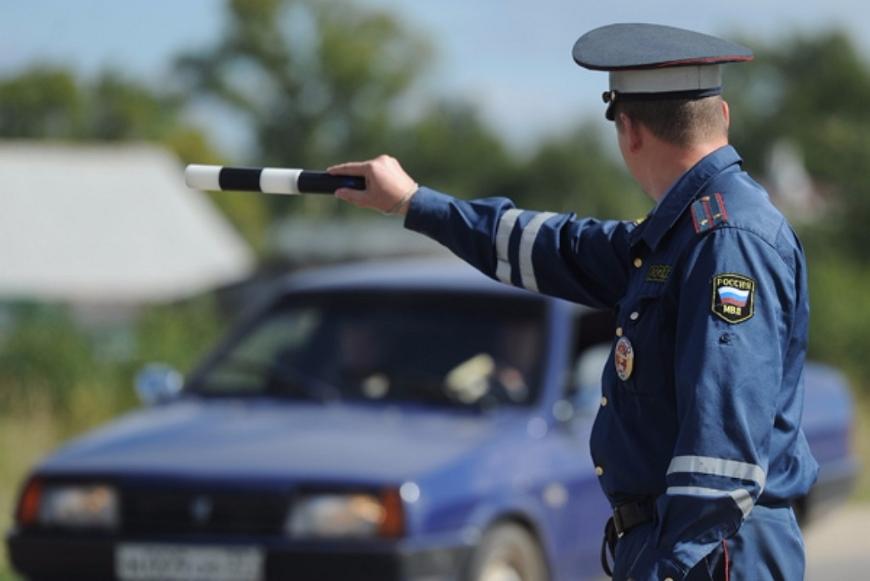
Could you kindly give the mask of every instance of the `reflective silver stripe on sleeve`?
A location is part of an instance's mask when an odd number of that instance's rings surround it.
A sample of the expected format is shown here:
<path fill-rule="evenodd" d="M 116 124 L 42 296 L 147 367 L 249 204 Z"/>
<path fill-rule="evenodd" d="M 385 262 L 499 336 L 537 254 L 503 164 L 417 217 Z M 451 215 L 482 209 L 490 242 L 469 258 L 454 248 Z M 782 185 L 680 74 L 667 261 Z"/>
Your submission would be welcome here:
<path fill-rule="evenodd" d="M 547 220 L 557 215 L 551 212 L 543 212 L 535 215 L 523 230 L 519 250 L 519 266 L 523 287 L 530 291 L 538 292 L 538 287 L 537 280 L 535 275 L 532 257 L 534 246 L 536 240 L 540 229 Z"/>
<path fill-rule="evenodd" d="M 765 486 L 766 478 L 764 470 L 758 465 L 732 460 L 700 456 L 677 456 L 672 459 L 667 472 L 668 475 L 675 473 L 694 473 L 721 476 L 744 480 L 750 480 L 756 482 L 762 490 Z"/>
<path fill-rule="evenodd" d="M 522 211 L 518 209 L 510 209 L 503 214 L 499 222 L 496 234 L 496 256 L 497 260 L 496 275 L 499 280 L 504 283 L 511 284 L 511 275 L 512 269 L 508 254 L 510 237 L 518 218 Z"/>
<path fill-rule="evenodd" d="M 750 493 L 744 489 L 739 489 L 727 491 L 709 488 L 688 486 L 680 487 L 668 487 L 666 493 L 671 496 L 682 495 L 705 497 L 731 497 L 741 512 L 745 519 L 753 509 L 754 503 Z"/>

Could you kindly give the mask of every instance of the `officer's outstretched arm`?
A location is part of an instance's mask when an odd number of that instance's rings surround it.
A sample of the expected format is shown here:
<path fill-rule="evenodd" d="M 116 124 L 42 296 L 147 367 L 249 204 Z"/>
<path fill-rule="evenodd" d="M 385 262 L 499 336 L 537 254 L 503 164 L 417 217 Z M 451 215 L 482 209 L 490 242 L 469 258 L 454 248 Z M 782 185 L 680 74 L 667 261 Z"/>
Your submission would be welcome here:
<path fill-rule="evenodd" d="M 383 156 L 366 162 L 344 164 L 329 168 L 330 173 L 365 176 L 367 190 L 339 190 L 335 195 L 360 207 L 371 208 L 387 213 L 406 214 L 405 226 L 435 239 L 485 274 L 502 282 L 600 308 L 613 307 L 625 291 L 629 261 L 628 234 L 636 226 L 632 222 L 585 220 L 575 219 L 574 215 L 519 210 L 506 198 L 491 198 L 467 202 L 418 186 L 392 157 Z"/>
<path fill-rule="evenodd" d="M 425 234 L 439 242 L 487 275 L 504 283 L 600 308 L 612 308 L 625 292 L 629 259 L 627 233 L 635 227 L 633 223 L 575 218 L 573 214 L 560 214 L 516 209 L 510 200 L 503 198 L 488 198 L 467 202 L 422 187 L 413 197 L 405 221 L 405 227 Z"/>
<path fill-rule="evenodd" d="M 657 521 L 629 576 L 638 581 L 682 576 L 726 538 L 734 534 L 760 498 L 765 487 L 771 439 L 778 406 L 793 394 L 795 378 L 783 378 L 783 361 L 795 347 L 791 330 L 802 297 L 798 297 L 796 279 L 805 275 L 796 250 L 790 257 L 753 233 L 734 227 L 723 227 L 698 240 L 687 261 L 680 288 L 674 368 L 679 433 L 666 476 L 667 491 L 657 499 Z M 780 236 L 792 236 L 785 226 Z M 797 248 L 794 244 L 782 244 L 782 248 Z"/>

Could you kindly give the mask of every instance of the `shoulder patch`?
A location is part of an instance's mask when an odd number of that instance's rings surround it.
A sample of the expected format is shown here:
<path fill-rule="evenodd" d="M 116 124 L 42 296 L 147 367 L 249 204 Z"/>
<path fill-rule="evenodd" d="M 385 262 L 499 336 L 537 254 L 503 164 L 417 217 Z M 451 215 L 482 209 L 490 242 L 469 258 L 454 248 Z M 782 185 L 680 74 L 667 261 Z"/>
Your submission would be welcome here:
<path fill-rule="evenodd" d="M 756 281 L 748 276 L 734 273 L 725 273 L 715 275 L 712 280 L 712 299 L 711 310 L 715 315 L 729 323 L 735 324 L 743 322 L 751 318 L 754 314 L 756 287 Z"/>
<path fill-rule="evenodd" d="M 712 196 L 704 196 L 693 202 L 690 208 L 691 215 L 695 231 L 698 235 L 728 221 L 728 217 L 724 202 L 720 193 L 717 193 Z"/>

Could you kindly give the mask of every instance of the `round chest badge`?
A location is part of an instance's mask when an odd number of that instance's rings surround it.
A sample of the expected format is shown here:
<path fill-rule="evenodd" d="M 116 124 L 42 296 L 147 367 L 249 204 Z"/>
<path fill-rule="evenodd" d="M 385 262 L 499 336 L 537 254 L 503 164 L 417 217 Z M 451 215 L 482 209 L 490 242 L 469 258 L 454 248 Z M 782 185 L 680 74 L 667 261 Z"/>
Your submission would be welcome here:
<path fill-rule="evenodd" d="M 625 381 L 629 379 L 633 371 L 634 353 L 631 343 L 627 337 L 621 337 L 616 344 L 614 352 L 614 362 L 617 375 L 621 381 Z"/>

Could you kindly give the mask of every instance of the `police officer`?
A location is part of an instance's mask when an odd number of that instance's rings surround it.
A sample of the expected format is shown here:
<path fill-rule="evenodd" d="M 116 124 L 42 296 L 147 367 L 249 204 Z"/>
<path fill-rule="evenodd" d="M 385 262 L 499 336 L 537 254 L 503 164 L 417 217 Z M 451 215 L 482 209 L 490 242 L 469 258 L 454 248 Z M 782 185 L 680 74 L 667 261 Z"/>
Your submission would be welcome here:
<path fill-rule="evenodd" d="M 802 372 L 807 340 L 808 306 L 805 259 L 797 237 L 761 187 L 742 170 L 740 156 L 728 143 L 729 108 L 721 98 L 720 64 L 751 60 L 750 50 L 719 38 L 670 27 L 641 24 L 615 24 L 582 35 L 573 48 L 574 61 L 586 68 L 609 71 L 610 89 L 604 94 L 608 119 L 615 121 L 620 151 L 631 174 L 657 205 L 642 222 L 607 221 L 516 209 L 508 199 L 459 200 L 417 185 L 390 156 L 332 167 L 331 173 L 366 176 L 367 191 L 340 190 L 335 195 L 356 205 L 404 215 L 406 227 L 432 237 L 489 276 L 510 284 L 615 312 L 616 318 L 611 355 L 603 375 L 601 403 L 590 441 L 595 470 L 614 511 L 607 528 L 606 545 L 613 554 L 613 578 L 637 580 L 697 579 L 798 580 L 804 576 L 804 547 L 790 502 L 807 493 L 818 471 L 800 427 L 803 397 Z"/>

